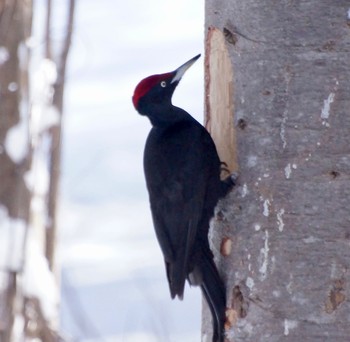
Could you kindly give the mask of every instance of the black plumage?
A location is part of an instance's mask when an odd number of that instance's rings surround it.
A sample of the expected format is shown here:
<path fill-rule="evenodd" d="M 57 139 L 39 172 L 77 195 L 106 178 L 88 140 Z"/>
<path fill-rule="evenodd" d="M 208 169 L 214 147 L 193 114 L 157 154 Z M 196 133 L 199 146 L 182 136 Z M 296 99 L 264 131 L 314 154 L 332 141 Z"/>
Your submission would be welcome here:
<path fill-rule="evenodd" d="M 214 209 L 219 199 L 225 195 L 233 184 L 231 178 L 226 181 L 220 181 L 220 175 L 221 165 L 214 142 L 205 128 L 183 109 L 173 106 L 171 101 L 172 95 L 183 74 L 199 57 L 198 55 L 171 73 L 150 76 L 139 83 L 134 92 L 133 101 L 135 107 L 140 114 L 145 115 L 149 118 L 153 126 L 147 139 L 144 154 L 144 169 L 155 231 L 164 257 L 167 277 L 172 298 L 178 297 L 182 300 L 186 278 L 191 285 L 200 286 L 213 316 L 213 342 L 220 342 L 224 341 L 224 330 L 226 299 L 225 289 L 214 262 L 208 240 L 209 222 L 214 214 Z"/>

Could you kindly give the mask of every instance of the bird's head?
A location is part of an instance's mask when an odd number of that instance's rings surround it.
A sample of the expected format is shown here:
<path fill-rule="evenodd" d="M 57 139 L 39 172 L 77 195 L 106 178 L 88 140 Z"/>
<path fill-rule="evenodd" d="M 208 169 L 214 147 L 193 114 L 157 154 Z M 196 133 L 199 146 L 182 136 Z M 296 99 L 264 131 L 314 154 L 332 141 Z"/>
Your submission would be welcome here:
<path fill-rule="evenodd" d="M 175 70 L 167 73 L 154 75 L 148 77 L 144 79 L 136 86 L 132 99 L 135 108 L 141 115 L 146 115 L 150 107 L 160 105 L 166 105 L 171 104 L 171 99 L 174 91 L 179 82 L 184 74 L 187 70 L 200 56 L 199 54 L 188 61 Z"/>

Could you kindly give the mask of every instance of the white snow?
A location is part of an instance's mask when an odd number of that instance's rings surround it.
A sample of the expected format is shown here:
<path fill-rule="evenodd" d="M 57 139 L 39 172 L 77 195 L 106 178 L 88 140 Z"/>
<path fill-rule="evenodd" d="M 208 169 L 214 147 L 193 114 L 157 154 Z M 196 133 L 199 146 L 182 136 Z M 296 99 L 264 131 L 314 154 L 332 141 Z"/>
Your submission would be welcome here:
<path fill-rule="evenodd" d="M 248 277 L 247 276 L 246 282 L 246 286 L 251 290 L 252 290 L 255 284 L 254 280 L 252 279 L 254 278 Z"/>
<path fill-rule="evenodd" d="M 281 209 L 277 212 L 277 221 L 278 229 L 281 233 L 282 232 L 284 228 L 284 224 L 285 225 L 283 220 L 283 216 L 285 212 L 285 211 L 283 208 Z"/>
<path fill-rule="evenodd" d="M 259 269 L 260 275 L 261 273 L 260 280 L 264 280 L 266 278 L 268 265 L 269 246 L 268 244 L 269 242 L 269 235 L 268 230 L 265 230 L 264 247 L 261 249 L 260 254 L 262 261 L 261 265 Z"/>
<path fill-rule="evenodd" d="M 8 215 L 8 211 L 6 207 L 0 205 L 0 269 L 5 270 L 11 270 L 16 271 L 21 269 L 23 264 L 24 256 L 23 248 L 26 231 L 26 225 L 24 220 L 20 219 L 12 218 Z"/>
<path fill-rule="evenodd" d="M 282 119 L 280 129 L 280 136 L 282 143 L 282 148 L 285 149 L 287 145 L 287 141 L 285 131 L 286 123 L 288 119 L 289 112 L 288 105 L 288 101 L 286 101 L 285 107 L 282 115 Z M 286 72 L 285 75 L 285 83 L 286 81 L 285 90 L 286 94 L 289 95 L 290 84 L 291 80 L 291 74 L 290 72 Z"/>
<path fill-rule="evenodd" d="M 255 231 L 259 231 L 261 229 L 261 225 L 259 224 L 255 224 L 254 227 Z"/>
<path fill-rule="evenodd" d="M 43 59 L 37 69 L 33 74 L 31 81 L 33 90 L 30 129 L 32 137 L 33 143 L 35 145 L 37 144 L 40 134 L 53 126 L 58 124 L 60 120 L 60 114 L 57 108 L 52 105 L 52 100 L 54 91 L 53 86 L 57 78 L 57 71 L 56 64 L 51 60 L 47 59 Z"/>
<path fill-rule="evenodd" d="M 51 91 L 47 89 L 47 85 L 53 85 L 57 79 L 58 74 L 57 73 L 57 68 L 55 62 L 49 59 L 43 59 L 36 75 L 36 81 L 38 81 L 41 83 L 37 85 L 44 88 L 41 89 Z"/>
<path fill-rule="evenodd" d="M 26 248 L 26 260 L 23 275 L 23 293 L 29 297 L 34 297 L 39 299 L 45 319 L 50 322 L 56 322 L 58 310 L 58 291 L 55 278 L 53 274 L 49 269 L 47 261 L 43 253 L 43 249 L 39 245 L 31 229 L 28 234 Z"/>
<path fill-rule="evenodd" d="M 324 120 L 328 120 L 330 115 L 330 109 L 331 103 L 333 103 L 335 95 L 335 93 L 331 92 L 326 100 L 324 100 L 323 108 L 322 109 L 321 114 L 321 118 Z"/>
<path fill-rule="evenodd" d="M 284 321 L 284 335 L 287 336 L 289 335 L 289 331 L 292 329 L 293 329 L 297 328 L 298 324 L 298 322 L 294 320 L 290 320 L 286 319 Z"/>
<path fill-rule="evenodd" d="M 31 133 L 35 142 L 36 142 L 40 134 L 51 127 L 58 124 L 60 120 L 60 114 L 58 110 L 55 106 L 42 104 L 34 103 L 32 107 L 32 112 L 30 125 L 31 129 Z"/>
<path fill-rule="evenodd" d="M 35 228 L 37 233 L 42 235 L 42 241 L 45 237 L 43 236 L 45 228 L 48 223 L 47 210 L 47 194 L 49 186 L 49 176 L 48 163 L 45 159 L 45 154 L 48 151 L 43 151 L 43 149 L 37 148 L 34 152 L 32 159 L 31 169 L 27 171 L 24 177 L 25 182 L 27 187 L 32 193 L 31 205 L 31 221 L 34 229 Z"/>
<path fill-rule="evenodd" d="M 26 70 L 28 66 L 29 60 L 29 51 L 28 47 L 24 41 L 23 41 L 18 45 L 17 52 L 19 63 L 20 69 L 22 70 Z"/>
<path fill-rule="evenodd" d="M 49 185 L 49 173 L 47 165 L 45 161 L 41 155 L 40 156 L 37 150 L 35 154 L 34 152 L 32 168 L 25 173 L 24 178 L 27 188 L 31 191 L 39 195 L 44 195 L 47 193 Z"/>
<path fill-rule="evenodd" d="M 12 337 L 12 341 L 24 341 L 23 338 L 23 332 L 25 327 L 25 323 L 24 318 L 22 315 L 18 314 L 15 315 L 13 330 L 12 331 L 13 335 Z M 38 340 L 37 342 L 39 342 Z"/>
<path fill-rule="evenodd" d="M 18 90 L 18 84 L 15 82 L 10 82 L 8 85 L 8 89 L 10 92 L 14 92 Z"/>
<path fill-rule="evenodd" d="M 4 145 L 7 153 L 13 161 L 13 162 L 18 163 L 22 161 L 25 157 L 27 153 L 28 149 L 28 129 L 26 121 L 21 114 L 20 121 L 16 125 L 10 128 L 7 132 Z"/>
<path fill-rule="evenodd" d="M 249 155 L 251 156 L 248 156 L 247 162 L 247 166 L 250 168 L 251 168 L 257 165 L 257 156 L 253 155 Z"/>
<path fill-rule="evenodd" d="M 10 59 L 8 58 L 10 57 L 9 52 L 7 48 L 3 46 L 0 46 L 0 65 L 5 63 L 5 62 Z"/>
<path fill-rule="evenodd" d="M 263 215 L 266 217 L 268 217 L 270 213 L 270 210 L 269 210 L 271 203 L 269 199 L 265 199 L 263 205 Z"/>
<path fill-rule="evenodd" d="M 246 196 L 249 192 L 248 188 L 246 183 L 244 183 L 240 190 L 241 195 L 243 198 L 246 197 Z"/>
<path fill-rule="evenodd" d="M 288 163 L 284 170 L 285 171 L 285 175 L 286 179 L 290 179 L 292 170 L 291 164 L 289 163 Z"/>
<path fill-rule="evenodd" d="M 25 45 L 30 49 L 31 49 L 38 46 L 39 43 L 37 38 L 39 37 L 31 36 L 29 37 L 25 40 Z"/>
<path fill-rule="evenodd" d="M 277 290 L 273 290 L 272 293 L 275 298 L 279 298 L 281 296 L 281 292 Z"/>
<path fill-rule="evenodd" d="M 283 117 L 280 128 L 280 137 L 282 142 L 282 146 L 284 150 L 285 149 L 287 145 L 287 142 L 285 134 L 285 127 L 288 116 L 288 113 L 287 108 L 286 110 Z"/>
<path fill-rule="evenodd" d="M 7 210 L 4 206 L 0 206 L 0 269 L 4 270 L 23 271 L 23 293 L 29 296 L 33 296 L 39 299 L 46 319 L 51 321 L 57 318 L 57 314 L 58 294 L 54 278 L 48 267 L 47 262 L 43 254 L 43 250 L 34 239 L 32 236 L 31 229 L 27 228 L 24 220 L 9 217 Z M 16 316 L 15 320 L 14 333 L 20 335 L 23 330 L 23 322 L 20 316 Z M 28 234 L 25 230 L 29 229 Z"/>

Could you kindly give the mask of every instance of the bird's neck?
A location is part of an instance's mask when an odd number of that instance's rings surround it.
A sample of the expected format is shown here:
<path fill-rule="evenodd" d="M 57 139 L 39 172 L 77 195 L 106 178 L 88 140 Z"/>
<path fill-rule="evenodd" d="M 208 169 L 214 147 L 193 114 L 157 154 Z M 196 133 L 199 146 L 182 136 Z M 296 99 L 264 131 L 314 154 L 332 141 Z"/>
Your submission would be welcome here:
<path fill-rule="evenodd" d="M 194 120 L 187 112 L 180 108 L 173 106 L 171 103 L 170 105 L 162 108 L 153 107 L 151 111 L 147 115 L 151 122 L 154 127 L 167 127 L 178 123 L 184 121 L 192 121 Z"/>

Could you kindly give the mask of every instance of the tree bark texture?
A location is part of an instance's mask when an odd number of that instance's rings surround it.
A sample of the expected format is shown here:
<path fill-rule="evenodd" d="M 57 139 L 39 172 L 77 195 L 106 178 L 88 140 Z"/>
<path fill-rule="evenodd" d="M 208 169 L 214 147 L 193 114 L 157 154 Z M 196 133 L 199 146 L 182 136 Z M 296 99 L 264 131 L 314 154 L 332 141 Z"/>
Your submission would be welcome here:
<path fill-rule="evenodd" d="M 218 263 L 227 286 L 227 341 L 309 341 L 349 341 L 350 333 L 350 133 L 350 0 L 325 1 L 299 0 L 266 1 L 250 0 L 206 0 L 206 116 L 211 118 L 213 109 L 222 106 L 222 98 L 214 92 L 222 93 L 222 88 L 231 88 L 231 117 L 236 144 L 214 137 L 220 151 L 223 144 L 233 146 L 232 159 L 236 156 L 240 174 L 239 184 L 226 199 L 219 204 L 212 228 L 213 245 Z M 231 71 L 227 71 L 217 68 L 216 52 L 219 48 L 229 55 Z M 220 80 L 219 74 L 212 78 L 216 71 L 232 74 L 232 83 Z M 205 308 L 203 335 L 210 336 L 210 327 Z"/>
<path fill-rule="evenodd" d="M 16 1 L 12 2 L 0 1 L 0 44 L 2 56 L 0 66 L 0 113 L 1 117 L 0 130 L 0 179 L 7 180 L 0 182 L 0 203 L 7 209 L 10 216 L 14 218 L 19 218 L 28 220 L 29 212 L 30 194 L 24 182 L 23 176 L 29 168 L 29 159 L 25 158 L 17 162 L 12 159 L 8 154 L 5 147 L 5 142 L 8 131 L 20 123 L 20 106 L 21 96 L 28 97 L 28 92 L 27 75 L 25 71 L 21 70 L 19 61 L 18 52 L 20 44 L 28 38 L 27 31 L 31 24 L 31 15 L 28 19 L 27 14 L 24 6 L 19 5 Z M 29 152 L 29 139 L 27 144 Z"/>
<path fill-rule="evenodd" d="M 21 102 L 28 98 L 28 82 L 27 65 L 28 61 L 25 57 L 25 49 L 24 42 L 29 37 L 31 25 L 31 4 L 29 0 L 26 5 L 20 1 L 0 1 L 0 141 L 0 224 L 3 229 L 7 222 L 11 222 L 12 236 L 16 236 L 20 241 L 15 242 L 24 246 L 24 236 L 29 222 L 30 194 L 25 182 L 25 175 L 30 167 L 31 152 L 29 138 L 26 125 L 29 121 L 24 118 L 29 116 L 25 104 Z M 0 341 L 7 342 L 12 341 L 12 330 L 16 313 L 16 303 L 18 286 L 17 277 L 23 266 L 24 247 L 22 251 L 23 255 L 14 255 L 12 248 L 8 245 L 8 253 L 5 252 L 8 263 L 8 268 L 4 270 L 5 260 L 1 260 L 0 278 L 2 283 L 0 287 Z M 24 138 L 17 142 L 14 137 L 18 137 L 18 132 L 24 133 Z M 15 147 L 24 152 L 18 154 Z M 8 149 L 12 151 L 11 155 Z"/>

